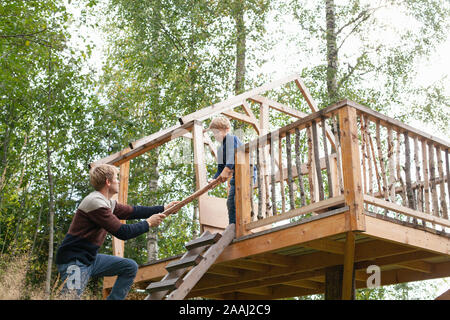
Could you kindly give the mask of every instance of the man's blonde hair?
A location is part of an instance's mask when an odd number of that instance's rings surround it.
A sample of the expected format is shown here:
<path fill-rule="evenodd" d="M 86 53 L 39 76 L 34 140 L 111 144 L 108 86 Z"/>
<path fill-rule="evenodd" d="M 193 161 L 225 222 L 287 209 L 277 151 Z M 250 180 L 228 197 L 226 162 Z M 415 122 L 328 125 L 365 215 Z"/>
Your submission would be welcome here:
<path fill-rule="evenodd" d="M 212 120 L 209 126 L 209 129 L 231 129 L 231 125 L 229 120 L 227 118 L 223 117 L 217 117 Z"/>
<path fill-rule="evenodd" d="M 111 181 L 114 179 L 115 175 L 119 173 L 119 170 L 115 166 L 107 164 L 100 164 L 90 169 L 89 173 L 90 177 L 90 182 L 94 189 L 98 191 L 104 187 L 106 183 L 106 179 L 110 180 Z"/>

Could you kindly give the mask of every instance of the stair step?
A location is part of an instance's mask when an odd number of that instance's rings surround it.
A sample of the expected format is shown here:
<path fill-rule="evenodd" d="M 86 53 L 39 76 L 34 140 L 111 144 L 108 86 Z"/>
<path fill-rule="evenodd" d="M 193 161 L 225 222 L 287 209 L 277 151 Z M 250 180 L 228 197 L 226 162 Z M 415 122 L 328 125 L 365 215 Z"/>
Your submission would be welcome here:
<path fill-rule="evenodd" d="M 182 284 L 183 280 L 182 278 L 176 278 L 174 279 L 166 280 L 158 282 L 154 282 L 152 283 L 146 288 L 149 293 L 154 292 L 166 290 L 172 290 L 177 288 Z"/>
<path fill-rule="evenodd" d="M 222 236 L 219 232 L 214 234 L 209 234 L 193 240 L 185 244 L 186 249 L 190 250 L 194 248 L 200 247 L 213 244 L 217 242 Z"/>
<path fill-rule="evenodd" d="M 197 265 L 203 258 L 203 256 L 199 254 L 197 255 L 192 256 L 176 261 L 174 261 L 170 263 L 166 266 L 166 270 L 169 272 L 179 269 Z"/>

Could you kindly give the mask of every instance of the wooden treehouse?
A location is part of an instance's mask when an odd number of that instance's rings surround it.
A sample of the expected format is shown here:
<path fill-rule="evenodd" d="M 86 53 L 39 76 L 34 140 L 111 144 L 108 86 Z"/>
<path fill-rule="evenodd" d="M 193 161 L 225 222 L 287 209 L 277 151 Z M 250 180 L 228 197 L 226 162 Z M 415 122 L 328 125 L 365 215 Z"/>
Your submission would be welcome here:
<path fill-rule="evenodd" d="M 323 293 L 327 299 L 352 299 L 355 288 L 364 288 L 371 284 L 369 266 L 378 266 L 380 285 L 386 285 L 446 277 L 450 276 L 450 225 L 448 207 L 450 203 L 449 156 L 450 143 L 348 100 L 344 100 L 320 110 L 297 74 L 284 79 L 267 84 L 180 118 L 181 123 L 131 143 L 129 148 L 93 163 L 109 163 L 120 167 L 120 183 L 119 202 L 127 203 L 129 161 L 134 158 L 171 140 L 185 137 L 192 138 L 197 191 L 207 186 L 207 172 L 205 162 L 205 145 L 211 148 L 211 141 L 204 131 L 203 121 L 220 114 L 253 125 L 258 137 L 241 147 L 236 154 L 236 225 L 227 228 L 228 219 L 225 199 L 213 197 L 204 192 L 198 199 L 202 237 L 186 245 L 186 253 L 140 266 L 135 281 L 137 288 L 159 289 L 159 293 L 147 296 L 154 299 L 170 298 L 177 299 L 200 297 L 212 299 L 274 299 Z M 288 84 L 297 86 L 312 111 L 308 115 L 261 94 Z M 298 119 L 287 126 L 269 132 L 269 109 L 274 109 Z M 114 255 L 123 256 L 123 241 L 113 239 Z M 105 294 L 111 289 L 116 278 L 104 279 Z M 253 114 L 250 104 L 259 107 L 259 119 Z M 245 113 L 235 111 L 235 107 L 242 107 Z M 256 177 L 252 168 L 255 164 L 257 169 Z"/>

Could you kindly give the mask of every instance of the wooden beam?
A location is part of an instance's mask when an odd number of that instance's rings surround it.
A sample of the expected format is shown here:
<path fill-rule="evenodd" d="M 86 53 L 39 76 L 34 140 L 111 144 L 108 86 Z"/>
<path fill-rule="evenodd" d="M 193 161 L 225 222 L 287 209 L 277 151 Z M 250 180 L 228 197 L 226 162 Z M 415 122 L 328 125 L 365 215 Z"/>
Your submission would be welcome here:
<path fill-rule="evenodd" d="M 365 227 L 365 222 L 363 212 L 363 203 L 362 184 L 360 160 L 358 135 L 357 130 L 357 126 L 356 111 L 352 108 L 348 106 L 345 106 L 339 110 L 339 120 L 341 136 L 342 158 L 342 165 L 345 201 L 350 208 L 347 221 L 347 228 L 350 230 L 357 230 L 364 231 Z"/>
<path fill-rule="evenodd" d="M 404 262 L 398 263 L 396 265 L 401 267 L 404 268 L 421 272 L 425 273 L 429 273 L 429 274 L 433 272 L 433 265 L 429 263 L 422 261 L 412 261 L 408 262 Z"/>
<path fill-rule="evenodd" d="M 364 195 L 364 202 L 370 204 L 383 208 L 396 212 L 409 216 L 433 223 L 441 225 L 446 227 L 450 227 L 450 220 L 443 219 L 432 215 L 423 213 L 419 211 L 415 210 L 381 199 L 376 198 L 368 195 Z"/>
<path fill-rule="evenodd" d="M 232 109 L 237 106 L 242 105 L 244 101 L 251 97 L 262 93 L 278 87 L 295 80 L 300 77 L 297 73 L 278 80 L 268 83 L 228 99 L 197 111 L 188 115 L 184 116 L 179 119 L 180 123 L 184 124 L 189 122 L 193 120 L 204 120 L 215 115 L 227 110 Z"/>
<path fill-rule="evenodd" d="M 345 243 L 342 242 L 334 241 L 327 239 L 320 239 L 302 244 L 302 246 L 320 251 L 328 252 L 337 254 L 344 255 L 345 247 Z"/>
<path fill-rule="evenodd" d="M 193 123 L 194 122 L 190 122 L 180 126 L 174 126 L 166 130 L 161 131 L 156 133 L 152 135 L 152 139 L 144 143 L 140 144 L 133 149 L 127 152 L 123 153 L 122 151 L 96 161 L 90 164 L 90 167 L 94 166 L 98 164 L 105 163 L 114 165 L 118 166 L 144 153 L 165 143 L 174 139 L 182 136 L 191 130 Z"/>
<path fill-rule="evenodd" d="M 271 216 L 267 218 L 261 220 L 248 223 L 245 226 L 246 230 L 249 230 L 264 226 L 287 219 L 295 217 L 301 215 L 322 210 L 332 207 L 335 207 L 344 204 L 344 197 L 345 196 L 341 195 L 336 197 L 313 203 L 309 205 L 291 210 L 285 213 L 275 216 Z"/>
<path fill-rule="evenodd" d="M 366 229 L 365 234 L 369 236 L 384 239 L 392 242 L 405 244 L 410 247 L 418 250 L 420 249 L 441 254 L 450 255 L 450 239 L 425 231 L 401 225 L 366 215 L 365 217 L 366 221 Z"/>
<path fill-rule="evenodd" d="M 343 271 L 342 296 L 342 300 L 351 300 L 354 295 L 354 269 L 355 247 L 355 236 L 353 232 L 347 232 L 345 246 L 344 258 Z"/>

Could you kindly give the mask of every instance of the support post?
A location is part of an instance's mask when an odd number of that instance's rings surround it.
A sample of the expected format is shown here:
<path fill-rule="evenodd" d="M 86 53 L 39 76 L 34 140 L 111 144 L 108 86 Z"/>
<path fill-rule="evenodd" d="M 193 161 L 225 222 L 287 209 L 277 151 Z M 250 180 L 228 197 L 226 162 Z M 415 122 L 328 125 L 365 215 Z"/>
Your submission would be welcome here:
<path fill-rule="evenodd" d="M 249 183 L 248 183 L 251 178 L 250 171 L 250 167 L 249 152 L 246 152 L 244 147 L 237 150 L 235 157 L 235 181 L 236 189 L 235 193 L 236 209 L 236 237 L 238 238 L 248 233 L 245 228 L 245 225 L 251 221 L 251 192 Z"/>
<path fill-rule="evenodd" d="M 344 262 L 343 269 L 342 292 L 342 300 L 349 300 L 354 299 L 354 268 L 355 246 L 355 234 L 352 232 L 348 232 L 346 236 L 346 241 L 344 249 Z"/>
<path fill-rule="evenodd" d="M 346 227 L 348 231 L 365 231 L 365 222 L 363 212 L 363 202 L 362 185 L 359 146 L 357 127 L 356 109 L 349 106 L 345 106 L 339 110 L 339 121 L 341 134 L 342 162 L 345 203 L 349 206 L 349 211 L 346 216 Z"/>

